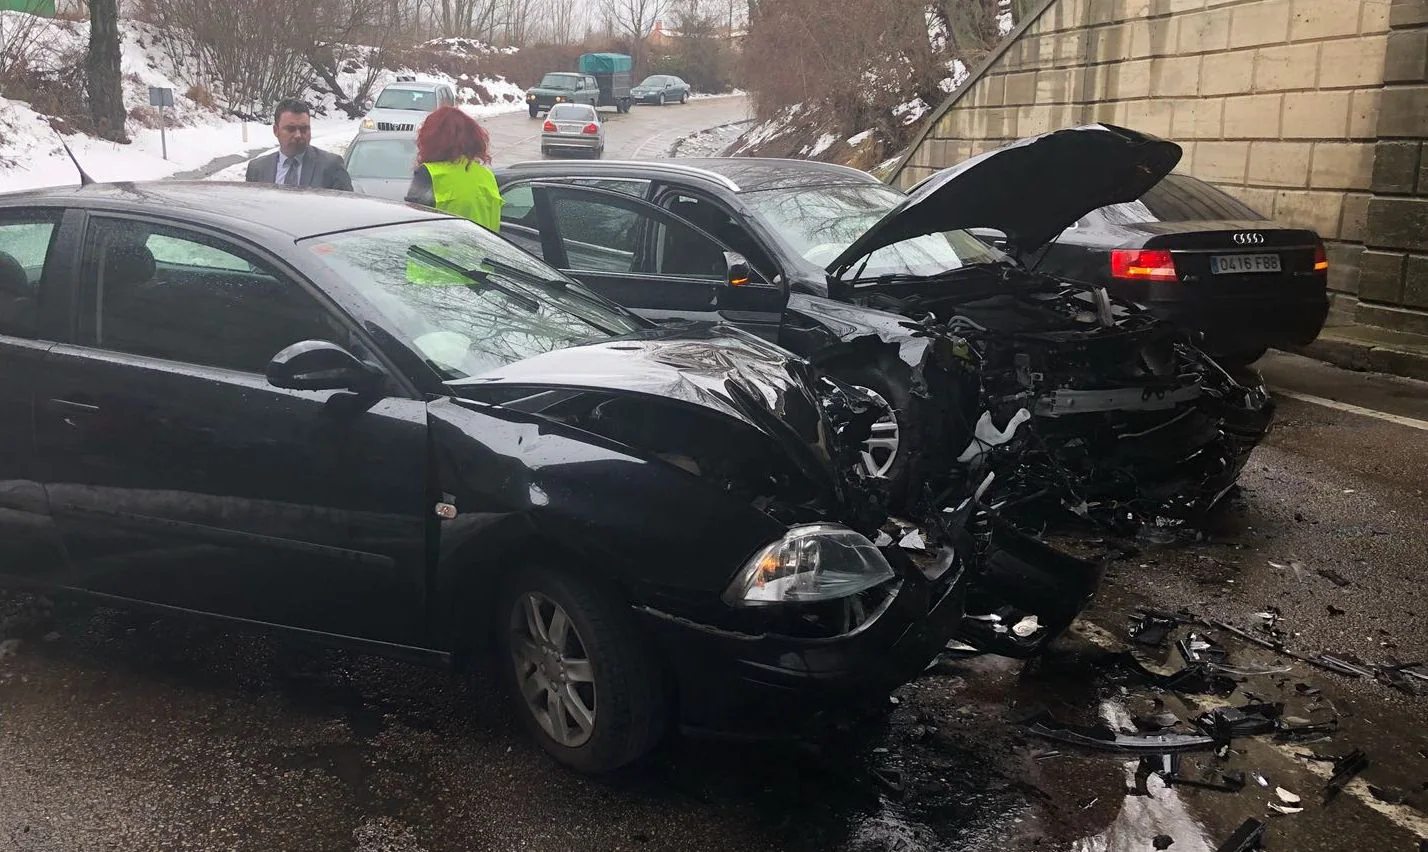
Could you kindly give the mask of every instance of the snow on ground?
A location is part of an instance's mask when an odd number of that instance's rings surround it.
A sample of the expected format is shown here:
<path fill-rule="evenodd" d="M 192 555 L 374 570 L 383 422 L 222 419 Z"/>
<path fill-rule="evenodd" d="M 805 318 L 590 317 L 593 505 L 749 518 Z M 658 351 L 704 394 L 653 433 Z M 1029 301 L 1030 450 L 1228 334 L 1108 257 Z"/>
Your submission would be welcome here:
<path fill-rule="evenodd" d="M 900 117 L 903 125 L 909 125 L 921 119 L 931 108 L 921 97 L 917 97 L 912 100 L 898 105 L 891 110 L 892 114 L 896 117 Z"/>
<path fill-rule="evenodd" d="M 848 138 L 845 142 L 850 146 L 856 147 L 866 141 L 873 136 L 874 130 L 871 129 L 863 131 Z"/>
<path fill-rule="evenodd" d="M 753 120 L 745 120 L 704 130 L 685 137 L 677 142 L 671 155 L 676 157 L 712 157 L 721 155 L 751 124 Z"/>
<path fill-rule="evenodd" d="M 438 51 L 458 56 L 468 57 L 498 54 L 514 54 L 519 52 L 519 48 L 513 46 L 497 47 L 475 39 L 460 37 L 436 38 L 423 43 L 418 48 L 429 50 Z"/>
<path fill-rule="evenodd" d="M 261 121 L 245 123 L 189 97 L 190 92 L 202 98 L 194 71 L 177 66 L 160 44 L 165 34 L 150 26 L 126 19 L 120 22 L 124 100 L 131 117 L 126 126 L 132 143 L 123 145 L 81 134 L 62 135 L 51 127 L 51 118 L 34 111 L 28 103 L 0 98 L 0 192 L 76 183 L 79 178 L 61 143 L 68 144 L 87 172 L 97 181 L 153 180 L 200 168 L 222 157 L 271 150 L 273 139 L 269 126 Z M 403 69 L 379 71 L 373 94 L 401 74 L 451 83 L 466 103 L 462 108 L 477 117 L 525 109 L 524 90 L 503 78 L 476 80 L 464 75 L 457 79 Z M 28 62 L 37 72 L 58 76 L 84 55 L 88 39 L 88 23 L 40 18 L 32 23 L 43 28 Z M 320 148 L 344 150 L 360 124 L 336 109 L 331 95 L 310 93 L 308 99 L 320 113 L 313 120 L 315 142 Z M 345 91 L 355 92 L 369 72 L 365 60 L 371 50 L 351 45 L 337 77 Z M 174 106 L 165 110 L 168 159 L 163 158 L 157 110 L 148 106 L 149 86 L 173 89 Z M 25 13 L 0 12 L 6 26 L 16 26 Z"/>
<path fill-rule="evenodd" d="M 808 152 L 807 156 L 816 157 L 828 150 L 838 139 L 837 134 L 824 133 L 815 142 L 811 147 L 806 149 Z"/>
<path fill-rule="evenodd" d="M 744 90 L 736 88 L 728 92 L 718 93 L 692 93 L 689 97 L 690 100 L 698 100 L 715 98 L 736 97 L 746 96 L 748 94 Z"/>

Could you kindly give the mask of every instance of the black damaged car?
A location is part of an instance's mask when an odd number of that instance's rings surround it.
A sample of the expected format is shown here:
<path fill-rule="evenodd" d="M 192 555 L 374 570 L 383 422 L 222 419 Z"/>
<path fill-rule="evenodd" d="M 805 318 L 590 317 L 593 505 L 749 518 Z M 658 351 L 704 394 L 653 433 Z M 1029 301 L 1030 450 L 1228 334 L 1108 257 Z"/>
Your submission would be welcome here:
<path fill-rule="evenodd" d="M 656 322 L 714 318 L 748 329 L 808 358 L 833 376 L 871 391 L 892 409 L 866 442 L 861 469 L 893 483 L 896 507 L 932 507 L 993 471 L 987 498 L 1034 524 L 1046 508 L 1128 525 L 1200 516 L 1230 488 L 1272 419 L 1273 405 L 1256 374 L 1228 374 L 1184 333 L 1097 286 L 1038 273 L 1036 253 L 1087 211 L 1140 197 L 1176 165 L 1182 150 L 1170 142 L 1108 125 L 1090 125 L 1024 139 L 937 174 L 908 196 L 855 169 L 814 162 L 739 158 L 591 163 L 521 163 L 497 171 L 507 203 L 501 232 L 594 289 Z M 998 228 L 1010 244 L 1005 252 L 982 243 L 966 228 Z"/>
<path fill-rule="evenodd" d="M 806 362 L 746 332 L 715 326 L 658 327 L 614 305 L 469 221 L 379 200 L 258 184 L 94 185 L 0 196 L 0 572 L 8 581 L 211 616 L 420 661 L 454 664 L 491 645 L 524 724 L 557 760 L 584 771 L 611 770 L 646 753 L 674 719 L 687 727 L 768 735 L 796 733 L 804 719 L 876 699 L 921 672 L 960 627 L 968 600 L 1016 618 L 1020 653 L 1063 632 L 1097 588 L 1101 570 L 1006 528 L 968 493 L 920 527 L 889 520 L 876 482 L 854 473 L 858 447 L 881 412 L 867 396 L 821 375 Z"/>

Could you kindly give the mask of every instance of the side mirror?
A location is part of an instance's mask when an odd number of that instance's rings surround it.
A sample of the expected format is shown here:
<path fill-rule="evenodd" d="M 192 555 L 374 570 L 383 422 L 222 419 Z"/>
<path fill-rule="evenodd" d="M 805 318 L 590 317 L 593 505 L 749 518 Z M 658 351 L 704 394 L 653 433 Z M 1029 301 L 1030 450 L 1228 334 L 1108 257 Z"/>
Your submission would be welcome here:
<path fill-rule="evenodd" d="M 987 245 L 1000 249 L 1005 247 L 1007 243 L 1007 237 L 1006 233 L 1000 230 L 992 228 L 973 228 L 968 231 L 974 236 Z"/>
<path fill-rule="evenodd" d="M 361 361 L 341 346 L 322 340 L 307 340 L 288 346 L 272 358 L 266 369 L 266 377 L 269 383 L 276 387 L 295 390 L 349 390 L 361 392 L 374 389 L 381 381 L 382 375 L 375 369 Z"/>
<path fill-rule="evenodd" d="M 751 272 L 750 267 L 745 257 L 739 253 L 726 251 L 724 255 L 726 270 L 725 284 L 734 287 L 743 286 L 751 283 Z"/>

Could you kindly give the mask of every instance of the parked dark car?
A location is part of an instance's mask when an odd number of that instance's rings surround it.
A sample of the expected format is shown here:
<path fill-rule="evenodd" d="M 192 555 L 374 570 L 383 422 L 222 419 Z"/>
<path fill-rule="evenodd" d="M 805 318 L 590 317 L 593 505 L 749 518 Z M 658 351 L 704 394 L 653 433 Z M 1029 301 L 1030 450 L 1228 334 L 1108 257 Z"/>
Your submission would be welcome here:
<path fill-rule="evenodd" d="M 895 409 L 866 444 L 865 470 L 892 479 L 908 504 L 936 495 L 949 477 L 958 484 L 994 435 L 1003 461 L 996 487 L 1012 509 L 1027 500 L 1111 519 L 1195 516 L 1213 505 L 1232 484 L 1271 420 L 1273 407 L 1258 375 L 1231 376 L 1171 326 L 1096 287 L 1034 272 L 961 229 L 989 225 L 1015 236 L 1023 250 L 1036 250 L 1091 209 L 1138 198 L 1177 163 L 1181 149 L 1169 142 L 1107 125 L 1092 125 L 1026 139 L 939 175 L 909 197 L 855 169 L 815 162 L 737 158 L 649 162 L 521 163 L 497 171 L 506 204 L 502 233 L 603 294 L 653 320 L 720 318 L 782 344 L 846 382 L 869 389 Z M 749 285 L 727 289 L 725 252 L 748 264 Z"/>
<path fill-rule="evenodd" d="M 1244 365 L 1259 359 L 1269 347 L 1306 346 L 1320 334 L 1329 310 L 1327 290 L 1328 261 L 1322 239 L 1313 230 L 1287 226 L 1269 219 L 1213 185 L 1184 174 L 1170 173 L 1138 199 L 1092 210 L 1045 247 L 1028 256 L 1028 263 L 1046 274 L 1105 286 L 1110 292 L 1146 307 L 1152 314 L 1203 334 L 1202 347 L 1228 365 Z M 993 245 L 1006 246 L 1002 233 L 984 230 L 977 235 Z"/>
<path fill-rule="evenodd" d="M 668 103 L 686 103 L 692 90 L 689 84 L 679 77 L 672 75 L 651 75 L 632 88 L 631 95 L 636 103 L 653 104 L 662 106 Z"/>
<path fill-rule="evenodd" d="M 358 135 L 349 145 L 344 156 L 344 161 L 356 193 L 400 202 L 405 198 L 417 161 L 416 131 L 373 131 Z"/>
<path fill-rule="evenodd" d="M 601 98 L 601 90 L 595 77 L 589 74 L 573 72 L 553 72 L 545 74 L 538 85 L 528 90 L 526 98 L 529 116 L 534 119 L 542 112 L 548 112 L 551 107 L 559 103 L 573 103 L 586 104 L 594 107 L 598 106 Z"/>
<path fill-rule="evenodd" d="M 1009 529 L 965 498 L 923 531 L 889 519 L 875 484 L 853 474 L 859 444 L 879 412 L 870 400 L 750 333 L 711 325 L 653 326 L 464 219 L 351 195 L 249 184 L 164 183 L 86 186 L 0 196 L 0 571 L 8 580 L 274 627 L 414 660 L 457 664 L 489 640 L 498 650 L 520 716 L 544 748 L 565 764 L 592 772 L 625 764 L 654 746 L 670 717 L 688 726 L 766 735 L 791 732 L 810 712 L 874 700 L 920 672 L 961 626 L 966 601 L 1039 623 L 1018 654 L 1061 633 L 1094 593 L 1101 570 Z"/>

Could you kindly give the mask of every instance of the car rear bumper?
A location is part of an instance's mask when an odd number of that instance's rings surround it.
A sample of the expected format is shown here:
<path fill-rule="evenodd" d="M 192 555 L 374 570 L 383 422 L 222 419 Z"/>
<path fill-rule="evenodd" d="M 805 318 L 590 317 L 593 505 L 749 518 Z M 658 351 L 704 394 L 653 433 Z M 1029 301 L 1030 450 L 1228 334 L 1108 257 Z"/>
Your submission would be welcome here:
<path fill-rule="evenodd" d="M 1261 295 L 1244 295 L 1206 294 L 1184 284 L 1151 285 L 1143 302 L 1154 315 L 1205 334 L 1203 348 L 1213 353 L 1231 353 L 1265 347 L 1305 346 L 1318 336 L 1327 317 L 1329 306 L 1326 288 L 1321 284 L 1304 286 L 1303 291 L 1290 295 L 1277 287 Z"/>
<path fill-rule="evenodd" d="M 603 142 L 598 136 L 559 134 L 541 134 L 541 149 L 564 149 L 594 151 L 600 148 Z"/>

